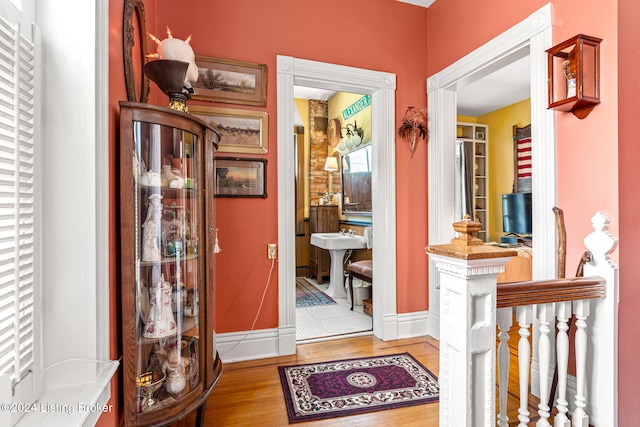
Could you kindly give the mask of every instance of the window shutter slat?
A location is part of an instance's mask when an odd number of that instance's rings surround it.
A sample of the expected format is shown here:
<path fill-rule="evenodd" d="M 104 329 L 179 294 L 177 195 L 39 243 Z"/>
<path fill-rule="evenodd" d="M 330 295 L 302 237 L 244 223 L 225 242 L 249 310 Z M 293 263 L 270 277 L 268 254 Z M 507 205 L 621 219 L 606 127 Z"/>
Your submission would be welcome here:
<path fill-rule="evenodd" d="M 14 384 L 33 365 L 34 325 L 34 158 L 35 49 L 33 44 L 20 34 L 20 27 L 0 18 L 0 373 L 10 375 Z"/>

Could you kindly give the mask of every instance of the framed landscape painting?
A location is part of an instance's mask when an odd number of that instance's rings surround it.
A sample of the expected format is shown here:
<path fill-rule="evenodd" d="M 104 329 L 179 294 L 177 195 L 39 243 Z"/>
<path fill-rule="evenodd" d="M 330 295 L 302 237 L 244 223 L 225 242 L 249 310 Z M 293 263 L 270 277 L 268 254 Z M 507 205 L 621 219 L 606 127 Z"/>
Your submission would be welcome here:
<path fill-rule="evenodd" d="M 196 64 L 198 68 L 198 81 L 192 85 L 195 92 L 192 96 L 193 99 L 226 103 L 260 106 L 266 106 L 266 65 L 262 64 L 196 55 Z"/>
<path fill-rule="evenodd" d="M 267 113 L 262 111 L 231 109 L 214 107 L 196 106 L 189 106 L 190 114 L 201 119 L 214 128 L 221 135 L 218 152 L 226 152 L 256 154 L 266 154 L 268 151 L 268 118 Z"/>
<path fill-rule="evenodd" d="M 266 159 L 222 157 L 214 158 L 215 188 L 214 193 L 215 197 L 249 197 L 266 198 Z"/>

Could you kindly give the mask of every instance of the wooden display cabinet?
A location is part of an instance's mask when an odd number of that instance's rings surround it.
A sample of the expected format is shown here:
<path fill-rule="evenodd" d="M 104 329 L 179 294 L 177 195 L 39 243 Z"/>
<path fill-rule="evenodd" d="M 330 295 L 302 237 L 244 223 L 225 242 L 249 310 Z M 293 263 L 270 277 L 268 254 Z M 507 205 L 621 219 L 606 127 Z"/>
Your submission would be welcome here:
<path fill-rule="evenodd" d="M 326 205 L 324 206 L 310 206 L 310 233 L 323 233 L 338 232 L 339 228 L 338 205 Z M 331 260 L 329 251 L 310 244 L 309 257 L 310 275 L 317 277 L 317 284 L 322 284 L 324 276 L 329 276 Z"/>
<path fill-rule="evenodd" d="M 212 163 L 219 136 L 215 130 L 198 118 L 163 107 L 131 102 L 120 102 L 120 205 L 121 271 L 124 421 L 126 426 L 167 425 L 182 418 L 191 411 L 197 410 L 197 424 L 202 426 L 205 402 L 221 374 L 222 365 L 213 340 L 214 303 L 213 299 L 214 273 L 213 231 L 215 227 Z"/>

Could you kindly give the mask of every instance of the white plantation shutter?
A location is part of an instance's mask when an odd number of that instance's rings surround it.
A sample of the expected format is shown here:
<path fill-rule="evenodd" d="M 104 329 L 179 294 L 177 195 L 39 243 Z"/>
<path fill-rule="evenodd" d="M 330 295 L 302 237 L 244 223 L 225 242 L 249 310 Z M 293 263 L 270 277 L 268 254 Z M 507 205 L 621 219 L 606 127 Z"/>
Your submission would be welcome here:
<path fill-rule="evenodd" d="M 0 374 L 9 375 L 14 385 L 31 369 L 34 362 L 34 205 L 34 107 L 35 51 L 33 43 L 20 34 L 20 26 L 11 24 L 0 16 Z"/>

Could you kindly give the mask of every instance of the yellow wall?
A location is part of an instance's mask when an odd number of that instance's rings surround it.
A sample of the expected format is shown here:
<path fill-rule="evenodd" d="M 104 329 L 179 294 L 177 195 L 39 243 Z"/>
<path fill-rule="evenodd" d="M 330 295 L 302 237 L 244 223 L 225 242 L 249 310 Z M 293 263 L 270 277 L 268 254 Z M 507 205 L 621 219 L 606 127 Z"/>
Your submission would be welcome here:
<path fill-rule="evenodd" d="M 341 123 L 341 127 L 346 127 L 347 124 L 352 124 L 356 123 L 359 128 L 363 128 L 364 132 L 362 143 L 365 143 L 371 139 L 371 106 L 367 107 L 361 111 L 350 117 L 345 121 L 342 116 L 342 111 L 351 105 L 356 101 L 363 97 L 363 95 L 343 92 L 338 92 L 328 101 L 328 116 L 329 120 L 336 118 L 340 119 Z M 329 155 L 333 154 L 334 149 L 329 148 Z M 343 130 L 343 136 L 345 135 L 345 131 Z"/>
<path fill-rule="evenodd" d="M 489 206 L 488 234 L 489 240 L 499 241 L 500 237 L 503 233 L 502 228 L 502 216 L 501 195 L 507 193 L 511 193 L 513 188 L 514 170 L 513 135 L 512 126 L 522 127 L 531 123 L 531 117 L 530 100 L 528 99 L 481 116 L 477 117 L 477 123 L 488 124 L 488 133 L 489 195 L 488 202 Z"/>
<path fill-rule="evenodd" d="M 336 118 L 340 119 L 341 123 L 341 127 L 346 127 L 347 124 L 357 124 L 358 128 L 362 128 L 364 132 L 362 140 L 362 144 L 369 142 L 371 139 L 371 106 L 366 108 L 345 120 L 342 118 L 342 111 L 364 96 L 363 95 L 343 92 L 338 92 L 328 101 L 328 116 L 329 120 Z M 365 222 L 371 222 L 371 217 L 353 216 L 346 216 L 342 215 L 342 209 L 340 206 L 340 220 L 351 220 Z M 329 147 L 328 155 L 332 155 L 336 150 Z M 337 198 L 341 205 L 341 193 Z M 344 130 L 342 130 L 343 137 L 346 135 Z"/>

